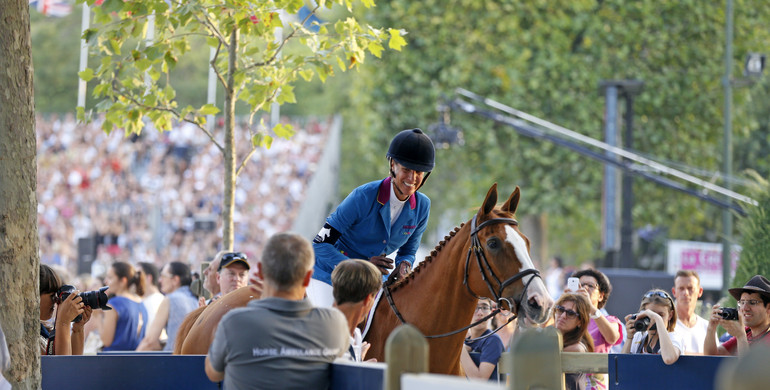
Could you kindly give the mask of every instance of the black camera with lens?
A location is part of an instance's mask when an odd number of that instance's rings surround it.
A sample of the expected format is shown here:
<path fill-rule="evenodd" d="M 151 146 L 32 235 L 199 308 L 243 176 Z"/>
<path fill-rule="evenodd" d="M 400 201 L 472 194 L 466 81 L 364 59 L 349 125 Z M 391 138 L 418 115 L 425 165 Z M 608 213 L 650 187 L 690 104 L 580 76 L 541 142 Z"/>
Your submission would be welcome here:
<path fill-rule="evenodd" d="M 89 306 L 93 309 L 111 310 L 112 308 L 107 305 L 108 297 L 105 292 L 108 288 L 108 286 L 104 286 L 97 290 L 82 292 L 77 295 L 81 297 L 85 306 Z M 63 285 L 57 292 L 54 297 L 54 301 L 59 304 L 65 300 L 76 290 L 74 286 L 70 285 Z M 78 315 L 72 322 L 80 322 L 82 319 L 82 315 Z"/>
<path fill-rule="evenodd" d="M 722 319 L 732 321 L 738 321 L 739 317 L 738 316 L 738 310 L 734 308 L 728 308 L 724 307 L 719 309 L 718 314 Z"/>
<path fill-rule="evenodd" d="M 647 330 L 650 324 L 651 320 L 648 316 L 643 318 L 639 319 L 634 322 L 633 326 L 636 331 L 643 331 Z M 637 315 L 636 314 L 631 316 L 631 319 L 636 319 Z M 657 328 L 654 324 L 653 327 L 649 330 L 654 330 Z"/>

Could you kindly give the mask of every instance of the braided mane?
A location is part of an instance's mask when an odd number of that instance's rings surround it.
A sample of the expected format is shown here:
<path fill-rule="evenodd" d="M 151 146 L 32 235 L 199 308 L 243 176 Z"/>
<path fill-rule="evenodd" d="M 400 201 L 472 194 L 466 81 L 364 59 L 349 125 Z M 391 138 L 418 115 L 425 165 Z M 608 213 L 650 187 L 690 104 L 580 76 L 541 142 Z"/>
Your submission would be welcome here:
<path fill-rule="evenodd" d="M 396 291 L 400 287 L 409 283 L 414 277 L 418 273 L 428 266 L 438 254 L 441 250 L 461 229 L 466 224 L 461 222 L 460 226 L 456 227 L 445 236 L 443 240 L 439 242 L 431 252 L 417 267 L 412 270 L 407 277 L 397 282 L 392 286 L 390 288 L 391 292 Z"/>

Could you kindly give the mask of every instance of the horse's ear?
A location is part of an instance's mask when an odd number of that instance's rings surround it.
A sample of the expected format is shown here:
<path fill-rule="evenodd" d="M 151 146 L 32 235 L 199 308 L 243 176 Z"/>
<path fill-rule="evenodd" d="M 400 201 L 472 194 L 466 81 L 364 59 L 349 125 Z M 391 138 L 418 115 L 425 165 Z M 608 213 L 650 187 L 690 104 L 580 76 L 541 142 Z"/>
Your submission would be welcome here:
<path fill-rule="evenodd" d="M 487 193 L 486 197 L 482 206 L 482 210 L 484 215 L 489 214 L 494 208 L 497 202 L 497 183 L 494 183 Z"/>
<path fill-rule="evenodd" d="M 515 214 L 520 198 L 520 187 L 518 185 L 503 206 L 503 210 L 510 212 L 511 214 Z"/>

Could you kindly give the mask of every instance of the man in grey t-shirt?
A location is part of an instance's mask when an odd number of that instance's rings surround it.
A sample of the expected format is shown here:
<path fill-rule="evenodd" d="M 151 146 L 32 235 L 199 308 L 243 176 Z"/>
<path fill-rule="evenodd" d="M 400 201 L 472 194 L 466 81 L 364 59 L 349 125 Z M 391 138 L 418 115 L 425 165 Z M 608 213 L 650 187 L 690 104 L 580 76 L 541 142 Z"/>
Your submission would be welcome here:
<path fill-rule="evenodd" d="M 224 380 L 224 389 L 326 389 L 329 384 L 329 363 L 347 351 L 349 343 L 346 318 L 338 309 L 314 308 L 304 296 L 312 274 L 314 257 L 310 242 L 298 235 L 291 233 L 280 233 L 270 238 L 257 265 L 257 274 L 263 281 L 262 299 L 252 301 L 245 307 L 232 310 L 223 317 L 218 327 L 205 364 L 206 375 L 215 382 Z"/>

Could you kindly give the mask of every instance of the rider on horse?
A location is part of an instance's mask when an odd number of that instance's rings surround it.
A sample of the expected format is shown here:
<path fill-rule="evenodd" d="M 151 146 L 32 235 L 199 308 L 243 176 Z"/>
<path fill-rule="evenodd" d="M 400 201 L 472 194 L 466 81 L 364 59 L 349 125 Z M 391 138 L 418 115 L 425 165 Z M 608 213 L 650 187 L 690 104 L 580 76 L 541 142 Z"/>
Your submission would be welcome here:
<path fill-rule="evenodd" d="M 331 280 L 331 273 L 338 263 L 348 258 L 368 259 L 386 276 L 393 267 L 393 261 L 385 256 L 398 250 L 395 260 L 395 270 L 392 276 L 396 278 L 409 273 L 429 218 L 430 200 L 427 196 L 416 191 L 424 184 L 434 167 L 435 150 L 432 141 L 419 129 L 403 130 L 392 139 L 387 155 L 390 171 L 390 177 L 362 185 L 349 194 L 329 217 L 313 241 L 316 261 L 308 295 L 316 306 L 331 307 L 333 302 Z"/>

